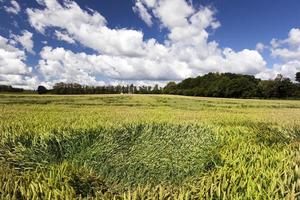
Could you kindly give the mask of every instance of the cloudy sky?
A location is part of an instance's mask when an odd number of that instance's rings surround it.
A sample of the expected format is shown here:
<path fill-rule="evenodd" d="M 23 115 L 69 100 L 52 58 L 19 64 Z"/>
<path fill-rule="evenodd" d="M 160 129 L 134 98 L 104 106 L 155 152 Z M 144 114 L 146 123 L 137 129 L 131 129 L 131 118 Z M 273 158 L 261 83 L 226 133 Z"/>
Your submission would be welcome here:
<path fill-rule="evenodd" d="M 162 84 L 172 80 L 178 81 L 188 77 L 192 77 L 210 72 L 230 72 L 254 75 L 259 78 L 266 79 L 274 78 L 278 72 L 293 79 L 296 72 L 300 70 L 300 0 L 254 0 L 250 1 L 234 0 L 87 0 L 0 0 L 0 84 L 7 84 L 27 88 L 34 88 L 41 84 L 51 87 L 55 82 L 76 82 L 82 84 L 94 85 L 135 83 L 136 84 Z"/>

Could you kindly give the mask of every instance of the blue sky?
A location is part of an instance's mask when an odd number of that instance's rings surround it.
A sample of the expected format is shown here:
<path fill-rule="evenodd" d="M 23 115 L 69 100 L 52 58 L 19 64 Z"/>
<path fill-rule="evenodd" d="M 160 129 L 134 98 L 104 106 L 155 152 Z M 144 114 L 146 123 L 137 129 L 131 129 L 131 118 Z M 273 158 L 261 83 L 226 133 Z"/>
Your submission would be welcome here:
<path fill-rule="evenodd" d="M 172 80 L 178 81 L 187 77 L 200 75 L 212 71 L 251 74 L 259 78 L 266 79 L 272 78 L 279 73 L 292 79 L 296 71 L 300 71 L 300 2 L 296 0 L 254 0 L 250 1 L 232 0 L 94 0 L 78 0 L 74 1 L 60 0 L 0 0 L 0 84 L 9 84 L 22 87 L 33 88 L 40 84 L 50 87 L 55 83 L 61 81 L 95 85 L 136 83 L 137 84 L 162 84 Z"/>

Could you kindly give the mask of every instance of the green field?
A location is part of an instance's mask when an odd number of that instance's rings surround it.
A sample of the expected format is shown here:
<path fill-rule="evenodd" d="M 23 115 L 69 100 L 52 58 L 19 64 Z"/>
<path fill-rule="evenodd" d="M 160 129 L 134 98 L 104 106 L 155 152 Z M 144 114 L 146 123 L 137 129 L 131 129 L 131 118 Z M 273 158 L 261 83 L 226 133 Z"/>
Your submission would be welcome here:
<path fill-rule="evenodd" d="M 0 100 L 0 199 L 169 199 L 297 199 L 300 193 L 300 101 L 284 100 L 246 100 L 154 95 L 114 95 L 54 96 L 20 95 L 2 94 Z"/>

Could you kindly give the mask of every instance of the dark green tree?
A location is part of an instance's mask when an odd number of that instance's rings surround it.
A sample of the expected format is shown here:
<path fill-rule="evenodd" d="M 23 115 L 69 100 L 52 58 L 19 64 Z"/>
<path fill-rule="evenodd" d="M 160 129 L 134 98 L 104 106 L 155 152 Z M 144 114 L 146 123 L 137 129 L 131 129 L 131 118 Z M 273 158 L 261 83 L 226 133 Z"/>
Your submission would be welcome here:
<path fill-rule="evenodd" d="M 164 87 L 163 92 L 167 94 L 175 94 L 176 92 L 176 86 L 177 86 L 175 82 L 170 82 Z"/>
<path fill-rule="evenodd" d="M 300 83 L 300 72 L 297 72 L 296 75 L 295 80 Z"/>
<path fill-rule="evenodd" d="M 46 94 L 48 92 L 47 88 L 41 85 L 39 86 L 38 86 L 37 90 L 38 94 Z"/>

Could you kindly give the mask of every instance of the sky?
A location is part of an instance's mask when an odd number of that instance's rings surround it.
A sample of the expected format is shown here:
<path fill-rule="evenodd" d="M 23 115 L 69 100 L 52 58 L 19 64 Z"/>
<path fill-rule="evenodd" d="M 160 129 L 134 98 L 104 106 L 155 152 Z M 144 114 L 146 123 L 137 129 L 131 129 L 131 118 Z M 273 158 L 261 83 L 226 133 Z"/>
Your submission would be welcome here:
<path fill-rule="evenodd" d="M 296 72 L 300 70 L 300 4 L 299 0 L 182 0 L 75 0 L 0 0 L 0 84 L 11 85 L 31 89 L 41 85 L 51 88 L 56 82 L 74 82 L 86 85 L 111 85 L 124 84 L 149 85 L 158 84 L 163 85 L 170 81 L 178 81 L 190 77 L 194 77 L 211 72 L 227 72 L 249 74 L 262 79 L 272 79 L 279 73 L 293 80 Z"/>

